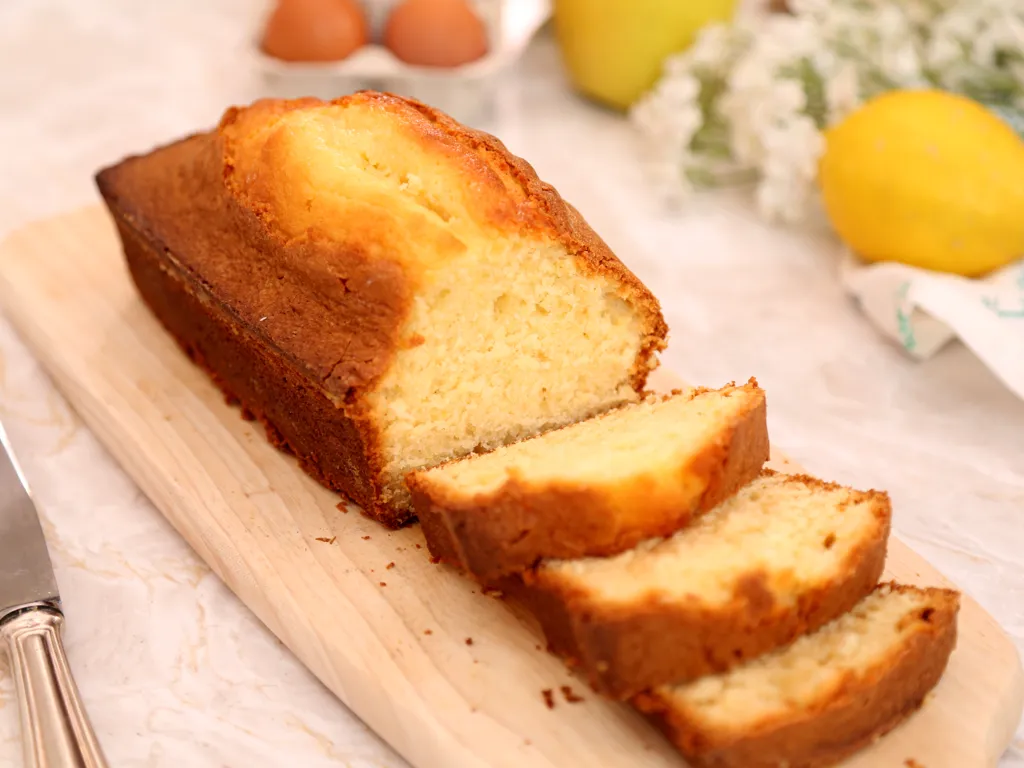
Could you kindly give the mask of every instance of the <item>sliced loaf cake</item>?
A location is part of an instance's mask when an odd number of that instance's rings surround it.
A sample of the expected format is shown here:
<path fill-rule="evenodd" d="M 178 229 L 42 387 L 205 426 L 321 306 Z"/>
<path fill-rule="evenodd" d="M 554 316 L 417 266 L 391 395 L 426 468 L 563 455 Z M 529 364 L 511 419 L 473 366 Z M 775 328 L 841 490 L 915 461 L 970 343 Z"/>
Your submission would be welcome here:
<path fill-rule="evenodd" d="M 693 390 L 664 398 L 658 396 L 539 437 L 411 475 L 407 481 L 432 554 L 473 574 L 484 582 L 534 566 L 541 558 L 612 554 L 625 551 L 646 538 L 669 535 L 718 503 L 758 474 L 769 453 L 764 392 L 754 382 L 715 390 Z"/>
<path fill-rule="evenodd" d="M 520 593 L 541 622 L 552 650 L 578 664 L 600 691 L 620 699 L 660 684 L 685 681 L 728 669 L 785 644 L 846 612 L 874 588 L 884 567 L 892 508 L 885 493 L 860 492 L 803 476 L 791 476 L 767 472 L 687 528 L 666 539 L 646 540 L 631 550 L 613 557 L 547 561 L 524 575 L 525 586 L 517 590 L 513 579 L 502 586 Z"/>
<path fill-rule="evenodd" d="M 417 101 L 365 90 L 327 103 L 315 99 L 265 100 L 226 112 L 219 126 L 103 170 L 96 182 L 119 230 L 130 272 L 142 297 L 191 358 L 204 367 L 227 394 L 263 423 L 272 442 L 296 454 L 303 467 L 322 483 L 343 492 L 383 523 L 400 526 L 412 517 L 404 478 L 407 472 L 529 437 L 639 399 L 667 331 L 657 301 L 559 194 L 492 136 L 470 129 Z"/>
<path fill-rule="evenodd" d="M 635 704 L 653 717 L 694 767 L 706 768 L 821 768 L 831 766 L 891 730 L 919 706 L 928 692 L 938 683 L 956 642 L 959 595 L 949 590 L 881 585 L 847 614 L 786 647 L 723 674 L 702 678 L 685 685 L 663 686 L 637 697 Z"/>

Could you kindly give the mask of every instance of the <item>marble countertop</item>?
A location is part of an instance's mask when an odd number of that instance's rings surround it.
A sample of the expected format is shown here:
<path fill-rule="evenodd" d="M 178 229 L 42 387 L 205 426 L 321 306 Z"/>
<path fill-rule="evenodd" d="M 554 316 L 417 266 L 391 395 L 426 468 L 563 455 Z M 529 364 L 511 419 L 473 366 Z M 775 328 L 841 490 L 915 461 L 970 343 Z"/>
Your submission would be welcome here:
<path fill-rule="evenodd" d="M 1024 651 L 1024 407 L 965 348 L 954 344 L 927 363 L 915 363 L 871 329 L 839 285 L 839 248 L 825 232 L 773 230 L 756 221 L 742 193 L 704 197 L 682 213 L 666 213 L 649 195 L 636 160 L 632 134 L 620 118 L 583 103 L 567 91 L 550 41 L 540 40 L 501 90 L 491 129 L 574 202 L 633 270 L 657 292 L 674 333 L 664 362 L 689 380 L 712 385 L 756 375 L 769 394 L 772 440 L 815 473 L 847 484 L 888 489 L 895 504 L 895 532 L 992 612 Z M 39 501 L 68 617 L 66 639 L 71 663 L 112 766 L 405 766 L 405 762 L 330 695 L 206 568 L 85 429 L 6 322 L 0 318 L 0 412 Z M 173 3 L 140 3 L 135 0 L 4 0 L 0 12 L 0 231 L 97 199 L 90 176 L 105 163 L 215 122 L 224 106 L 260 96 L 260 82 L 245 52 L 260 10 L 252 0 L 177 0 Z M 21 766 L 19 733 L 10 675 L 0 659 L 0 768 Z M 1024 727 L 1000 767 L 1024 768 Z"/>

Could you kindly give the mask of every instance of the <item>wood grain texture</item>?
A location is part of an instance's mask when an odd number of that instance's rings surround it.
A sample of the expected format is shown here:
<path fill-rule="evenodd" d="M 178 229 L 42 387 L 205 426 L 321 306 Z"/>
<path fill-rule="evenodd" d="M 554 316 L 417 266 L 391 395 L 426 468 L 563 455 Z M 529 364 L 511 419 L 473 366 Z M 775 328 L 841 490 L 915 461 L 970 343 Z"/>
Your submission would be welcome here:
<path fill-rule="evenodd" d="M 31 225 L 0 245 L 0 304 L 81 416 L 178 531 L 251 610 L 347 705 L 418 768 L 461 768 L 465 766 L 684 766 L 682 759 L 638 714 L 623 706 L 600 700 L 542 649 L 540 632 L 518 608 L 485 594 L 449 569 L 430 564 L 419 527 L 390 532 L 356 512 L 337 509 L 338 497 L 314 483 L 286 456 L 269 447 L 258 427 L 242 420 L 201 372 L 186 359 L 137 298 L 126 273 L 112 224 L 98 207 Z M 965 598 L 961 614 L 960 641 L 945 678 L 918 715 L 845 765 L 858 768 L 902 768 L 910 758 L 929 768 L 980 768 L 994 766 L 1020 719 L 1024 687 L 1019 658 L 1009 638 L 973 600 Z M 892 541 L 886 576 L 923 586 L 950 584 L 934 568 L 896 539 Z M 568 704 L 560 686 L 571 686 L 585 701 Z M 544 689 L 554 691 L 554 709 L 545 704 Z M 796 469 L 777 458 L 776 468 Z"/>

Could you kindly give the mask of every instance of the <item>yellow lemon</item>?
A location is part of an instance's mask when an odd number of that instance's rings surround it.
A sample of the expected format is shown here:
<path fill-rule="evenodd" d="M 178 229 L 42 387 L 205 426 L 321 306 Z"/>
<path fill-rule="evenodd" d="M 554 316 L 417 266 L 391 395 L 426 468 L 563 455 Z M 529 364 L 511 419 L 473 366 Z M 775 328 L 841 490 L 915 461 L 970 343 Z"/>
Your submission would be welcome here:
<path fill-rule="evenodd" d="M 826 211 L 838 235 L 858 254 L 868 261 L 895 261 L 934 270 L 976 277 L 1024 255 L 1024 142 L 1006 123 L 979 103 L 944 91 L 893 91 L 872 100 L 826 133 L 826 149 L 819 166 L 819 179 Z"/>

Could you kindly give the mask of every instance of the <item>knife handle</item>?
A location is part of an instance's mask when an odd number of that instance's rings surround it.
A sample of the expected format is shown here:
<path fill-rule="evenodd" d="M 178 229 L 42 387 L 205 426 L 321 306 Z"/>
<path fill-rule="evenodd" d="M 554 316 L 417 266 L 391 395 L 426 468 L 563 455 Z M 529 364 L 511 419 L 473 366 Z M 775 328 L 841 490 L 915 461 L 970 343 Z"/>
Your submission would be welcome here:
<path fill-rule="evenodd" d="M 0 624 L 0 636 L 8 647 L 19 705 L 24 747 L 26 768 L 106 768 L 107 764 L 82 704 L 67 661 L 61 638 L 63 615 L 53 606 L 41 605 L 7 616 Z"/>

